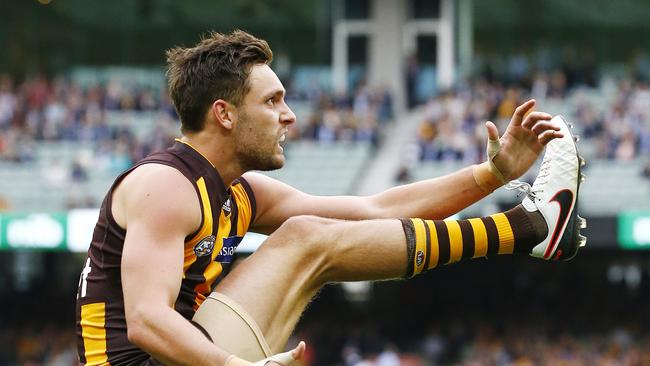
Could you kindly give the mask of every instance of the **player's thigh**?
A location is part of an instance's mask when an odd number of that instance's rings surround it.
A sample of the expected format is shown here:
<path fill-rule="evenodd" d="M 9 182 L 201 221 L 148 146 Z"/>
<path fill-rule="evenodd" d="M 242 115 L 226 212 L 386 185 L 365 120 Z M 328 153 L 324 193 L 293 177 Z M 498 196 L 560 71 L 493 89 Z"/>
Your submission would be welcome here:
<path fill-rule="evenodd" d="M 280 350 L 306 306 L 325 282 L 323 274 L 327 271 L 329 260 L 318 240 L 326 236 L 325 231 L 332 228 L 332 220 L 309 217 L 297 217 L 289 220 L 268 238 L 257 251 L 237 265 L 216 287 L 215 292 L 225 295 L 239 305 L 254 321 L 267 339 L 273 351 Z"/>

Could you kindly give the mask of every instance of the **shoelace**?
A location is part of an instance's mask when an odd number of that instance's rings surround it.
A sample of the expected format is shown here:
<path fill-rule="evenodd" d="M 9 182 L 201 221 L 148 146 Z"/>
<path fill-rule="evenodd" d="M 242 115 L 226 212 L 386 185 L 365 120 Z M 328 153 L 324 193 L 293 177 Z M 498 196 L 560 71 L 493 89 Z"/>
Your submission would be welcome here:
<path fill-rule="evenodd" d="M 550 159 L 545 159 L 543 161 L 536 179 L 532 187 L 529 183 L 518 180 L 514 180 L 509 182 L 504 186 L 508 190 L 517 190 L 527 195 L 532 198 L 537 199 L 541 199 L 537 196 L 539 192 L 543 191 L 543 187 L 548 181 L 550 174 Z"/>

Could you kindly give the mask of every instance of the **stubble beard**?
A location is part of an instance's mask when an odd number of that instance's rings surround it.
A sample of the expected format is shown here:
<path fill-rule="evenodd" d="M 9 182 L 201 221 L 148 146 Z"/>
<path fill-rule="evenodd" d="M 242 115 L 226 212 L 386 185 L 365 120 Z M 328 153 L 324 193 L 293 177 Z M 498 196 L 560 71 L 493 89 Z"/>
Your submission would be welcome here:
<path fill-rule="evenodd" d="M 265 171 L 270 171 L 279 169 L 284 166 L 284 161 L 283 154 L 278 155 L 276 148 L 277 146 L 277 140 L 270 141 L 269 137 L 257 133 L 252 122 L 243 113 L 240 120 L 240 131 L 246 131 L 246 133 L 238 133 L 237 138 L 237 158 L 240 166 L 246 171 L 254 170 Z M 263 141 L 269 141 L 264 144 L 259 143 Z"/>
<path fill-rule="evenodd" d="M 268 152 L 264 152 L 254 146 L 248 146 L 248 148 L 241 149 L 238 155 L 239 165 L 246 171 L 254 170 L 265 171 L 270 171 L 282 168 L 284 164 L 284 159 L 277 158 L 276 154 L 269 154 Z"/>

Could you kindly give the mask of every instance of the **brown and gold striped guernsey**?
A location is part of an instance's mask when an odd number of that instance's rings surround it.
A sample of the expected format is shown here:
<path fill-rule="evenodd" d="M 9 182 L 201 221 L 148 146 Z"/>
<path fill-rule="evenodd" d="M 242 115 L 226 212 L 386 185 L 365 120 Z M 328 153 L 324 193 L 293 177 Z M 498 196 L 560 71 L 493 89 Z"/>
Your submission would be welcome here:
<path fill-rule="evenodd" d="M 118 177 L 106 196 L 101 206 L 99 217 L 80 279 L 76 305 L 76 319 L 77 341 L 80 363 L 84 365 L 113 365 L 160 364 L 128 341 L 121 284 L 120 265 L 126 231 L 117 225 L 111 213 L 111 201 L 114 188 L 129 173 L 138 166 L 149 163 L 164 164 L 177 169 L 193 183 L 201 203 L 202 221 L 200 228 L 186 238 L 184 245 L 184 271 L 182 283 L 174 308 L 188 320 L 227 271 L 235 249 L 242 239 L 255 215 L 255 201 L 249 185 L 243 178 L 237 180 L 227 189 L 213 165 L 192 147 L 185 143 L 178 140 L 166 151 L 152 154 Z"/>

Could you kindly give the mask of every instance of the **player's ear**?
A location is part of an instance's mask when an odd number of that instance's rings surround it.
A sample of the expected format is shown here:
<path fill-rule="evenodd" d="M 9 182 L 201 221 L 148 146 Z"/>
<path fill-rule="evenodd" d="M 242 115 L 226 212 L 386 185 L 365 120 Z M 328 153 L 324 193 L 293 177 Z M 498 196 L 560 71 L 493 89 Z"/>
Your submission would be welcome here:
<path fill-rule="evenodd" d="M 227 102 L 221 99 L 217 99 L 212 105 L 212 111 L 218 124 L 230 131 L 233 127 L 234 119 L 233 121 L 234 113 L 234 106 Z"/>

